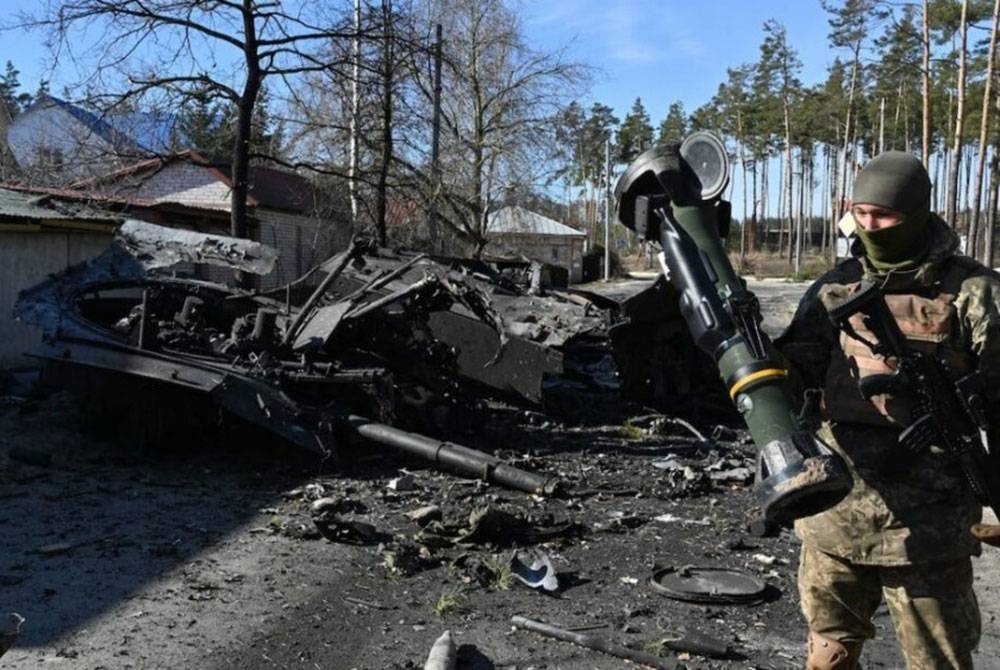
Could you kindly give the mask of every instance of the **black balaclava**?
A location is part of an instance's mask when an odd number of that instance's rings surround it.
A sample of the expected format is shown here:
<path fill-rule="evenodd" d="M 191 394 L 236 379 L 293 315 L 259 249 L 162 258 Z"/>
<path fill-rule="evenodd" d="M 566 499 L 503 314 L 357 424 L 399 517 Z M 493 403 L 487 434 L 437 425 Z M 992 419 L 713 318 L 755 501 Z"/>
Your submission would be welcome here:
<path fill-rule="evenodd" d="M 925 256 L 929 247 L 930 192 L 931 184 L 927 171 L 916 157 L 906 152 L 890 151 L 881 154 L 866 164 L 855 180 L 853 202 L 857 204 L 872 205 L 896 211 L 903 215 L 903 221 L 896 226 L 867 232 L 858 225 L 855 231 L 864 246 L 867 256 L 877 271 L 913 269 Z"/>

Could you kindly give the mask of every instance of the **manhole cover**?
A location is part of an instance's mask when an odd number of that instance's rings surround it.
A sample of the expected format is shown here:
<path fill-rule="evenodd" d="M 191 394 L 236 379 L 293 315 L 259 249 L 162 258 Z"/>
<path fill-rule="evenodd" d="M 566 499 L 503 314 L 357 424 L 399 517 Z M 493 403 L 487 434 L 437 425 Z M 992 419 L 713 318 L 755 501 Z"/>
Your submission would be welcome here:
<path fill-rule="evenodd" d="M 744 573 L 724 568 L 685 566 L 680 568 L 668 568 L 655 572 L 651 579 L 651 585 L 655 590 L 668 597 L 689 602 L 741 604 L 759 602 L 762 598 L 766 587 L 764 583 Z"/>

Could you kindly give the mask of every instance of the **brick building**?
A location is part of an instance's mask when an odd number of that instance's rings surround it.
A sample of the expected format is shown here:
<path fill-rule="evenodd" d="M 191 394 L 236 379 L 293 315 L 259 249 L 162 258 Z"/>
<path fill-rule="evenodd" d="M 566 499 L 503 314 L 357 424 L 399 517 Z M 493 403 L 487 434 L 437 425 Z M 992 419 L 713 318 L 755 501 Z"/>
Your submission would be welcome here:
<path fill-rule="evenodd" d="M 582 277 L 582 259 L 586 234 L 549 218 L 516 206 L 507 206 L 490 215 L 487 230 L 489 243 L 486 248 L 487 254 L 522 256 L 531 260 L 564 267 L 568 270 L 571 282 L 580 282 Z"/>
<path fill-rule="evenodd" d="M 131 216 L 163 225 L 229 235 L 232 183 L 229 167 L 213 164 L 195 150 L 187 150 L 166 157 L 146 160 L 102 176 L 73 184 L 71 188 L 57 193 L 61 197 L 77 196 L 126 212 Z M 300 175 L 271 167 L 252 166 L 248 199 L 250 238 L 276 248 L 280 255 L 273 273 L 260 278 L 262 288 L 270 288 L 290 282 L 330 255 L 339 242 L 331 225 L 317 210 L 315 193 L 310 182 Z M 214 268 L 199 268 L 212 280 L 225 279 L 214 275 L 225 271 Z"/>

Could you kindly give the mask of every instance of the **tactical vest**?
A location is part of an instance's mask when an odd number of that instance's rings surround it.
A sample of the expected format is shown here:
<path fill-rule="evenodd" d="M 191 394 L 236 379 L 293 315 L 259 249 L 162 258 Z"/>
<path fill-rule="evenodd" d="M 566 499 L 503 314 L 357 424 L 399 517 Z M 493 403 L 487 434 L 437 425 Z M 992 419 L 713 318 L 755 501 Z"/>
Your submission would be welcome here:
<path fill-rule="evenodd" d="M 969 276 L 971 268 L 951 259 L 940 281 L 926 287 L 919 287 L 920 293 L 886 293 L 885 300 L 912 350 L 935 356 L 947 366 L 952 379 L 957 379 L 975 368 L 975 358 L 960 342 L 955 302 L 963 281 Z M 867 399 L 862 396 L 858 384 L 861 378 L 876 374 L 890 374 L 897 369 L 897 361 L 876 356 L 868 346 L 840 331 L 839 336 L 840 349 L 833 351 L 824 384 L 823 403 L 826 417 L 831 421 L 885 427 L 905 428 L 911 423 L 916 405 L 915 398 L 905 395 L 880 394 Z M 860 283 L 860 270 L 858 281 L 826 287 L 820 290 L 819 299 L 828 306 L 831 290 L 856 292 Z M 865 327 L 862 316 L 856 313 L 849 321 L 860 336 L 870 341 L 876 341 L 874 334 Z"/>

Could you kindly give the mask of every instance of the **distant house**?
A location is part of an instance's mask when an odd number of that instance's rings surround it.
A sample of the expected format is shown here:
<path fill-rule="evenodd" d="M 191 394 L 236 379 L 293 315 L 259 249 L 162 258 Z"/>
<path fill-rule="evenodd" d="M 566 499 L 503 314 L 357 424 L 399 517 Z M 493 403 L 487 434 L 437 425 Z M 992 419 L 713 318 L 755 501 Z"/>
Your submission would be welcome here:
<path fill-rule="evenodd" d="M 66 188 L 44 188 L 34 189 L 61 198 L 94 203 L 102 208 L 163 225 L 229 235 L 232 185 L 229 166 L 214 165 L 193 149 L 160 158 L 145 160 L 101 176 L 77 182 Z M 271 167 L 255 166 L 251 168 L 248 203 L 250 238 L 276 248 L 280 255 L 274 271 L 261 279 L 261 288 L 272 288 L 296 279 L 325 258 L 344 240 L 331 239 L 330 225 L 317 210 L 316 194 L 311 183 L 300 175 Z M 225 271 L 216 268 L 198 268 L 207 280 L 226 281 Z"/>
<path fill-rule="evenodd" d="M 107 211 L 172 227 L 228 235 L 230 228 L 230 198 L 232 187 L 228 166 L 213 165 L 197 152 L 188 150 L 167 157 L 146 160 L 99 177 L 74 183 L 69 187 L 17 187 L 18 190 L 47 195 L 55 199 L 89 204 Z M 317 210 L 315 192 L 310 182 L 300 175 L 270 167 L 256 166 L 251 168 L 248 202 L 249 228 L 248 237 L 274 247 L 281 254 L 273 272 L 259 279 L 259 288 L 272 288 L 290 282 L 327 257 L 345 241 L 332 239 L 331 226 Z M 224 282 L 231 278 L 224 269 L 212 267 L 189 268 L 202 279 Z"/>
<path fill-rule="evenodd" d="M 521 255 L 532 260 L 561 266 L 569 270 L 571 282 L 580 282 L 582 275 L 582 258 L 586 234 L 549 218 L 517 206 L 507 206 L 491 214 L 488 221 L 487 234 L 489 241 L 487 248 L 488 253 Z"/>
<path fill-rule="evenodd" d="M 7 366 L 23 362 L 19 355 L 37 344 L 39 336 L 37 330 L 13 320 L 11 313 L 19 291 L 38 283 L 50 274 L 97 255 L 107 247 L 119 222 L 118 216 L 77 204 L 57 201 L 50 197 L 0 188 L 0 365 Z"/>
<path fill-rule="evenodd" d="M 25 180 L 29 183 L 47 185 L 64 185 L 79 179 L 107 172 L 151 155 L 167 153 L 181 140 L 176 130 L 176 117 L 172 114 L 137 112 L 101 115 L 53 96 L 43 96 L 11 122 L 6 132 L 7 142 Z"/>

